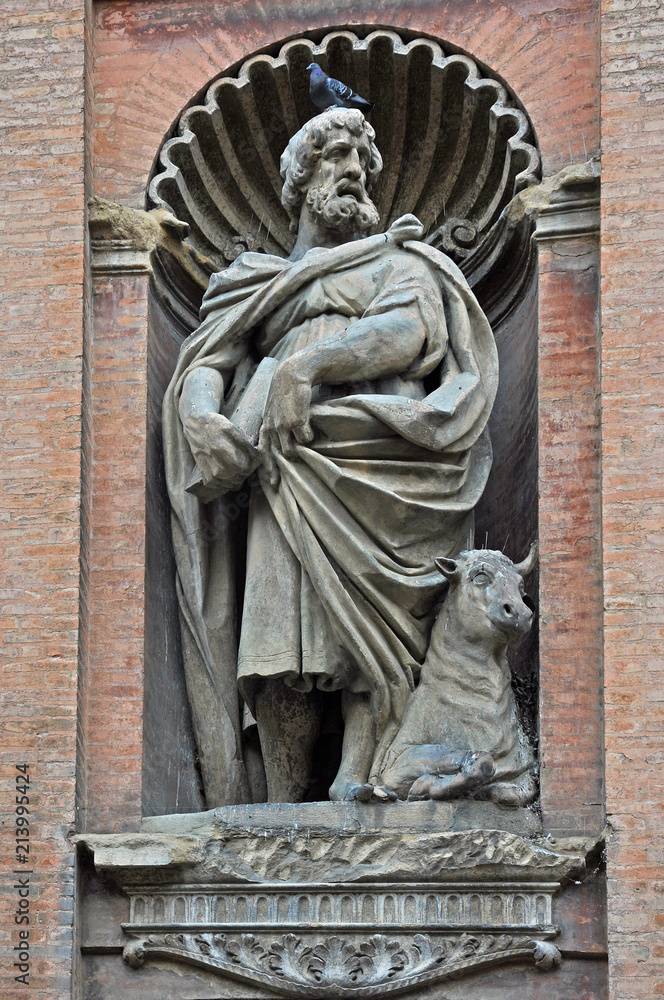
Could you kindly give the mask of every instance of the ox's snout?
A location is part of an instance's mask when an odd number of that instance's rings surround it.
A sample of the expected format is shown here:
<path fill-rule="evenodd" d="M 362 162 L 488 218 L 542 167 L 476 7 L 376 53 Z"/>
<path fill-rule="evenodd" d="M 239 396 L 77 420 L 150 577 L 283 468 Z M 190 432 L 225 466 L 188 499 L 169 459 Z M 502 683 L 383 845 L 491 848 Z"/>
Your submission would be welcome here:
<path fill-rule="evenodd" d="M 515 638 L 524 634 L 530 629 L 533 619 L 533 610 L 529 605 L 528 598 L 524 599 L 518 594 L 501 595 L 499 599 L 494 601 L 490 613 L 491 619 L 494 625 L 511 638 Z"/>

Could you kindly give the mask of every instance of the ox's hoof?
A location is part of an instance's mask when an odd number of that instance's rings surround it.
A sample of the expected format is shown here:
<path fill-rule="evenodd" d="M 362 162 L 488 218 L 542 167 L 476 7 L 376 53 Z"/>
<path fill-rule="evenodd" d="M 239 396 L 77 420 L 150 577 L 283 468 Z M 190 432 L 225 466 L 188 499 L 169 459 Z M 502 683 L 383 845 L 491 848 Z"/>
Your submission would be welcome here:
<path fill-rule="evenodd" d="M 411 802 L 416 801 L 424 801 L 432 798 L 433 785 L 435 780 L 431 775 L 423 775 L 412 784 L 408 794 L 407 801 Z"/>
<path fill-rule="evenodd" d="M 507 808 L 517 808 L 526 806 L 532 803 L 536 797 L 536 790 L 529 786 L 504 782 L 494 782 L 481 787 L 475 791 L 474 798 L 479 800 L 490 801 L 497 805 Z"/>

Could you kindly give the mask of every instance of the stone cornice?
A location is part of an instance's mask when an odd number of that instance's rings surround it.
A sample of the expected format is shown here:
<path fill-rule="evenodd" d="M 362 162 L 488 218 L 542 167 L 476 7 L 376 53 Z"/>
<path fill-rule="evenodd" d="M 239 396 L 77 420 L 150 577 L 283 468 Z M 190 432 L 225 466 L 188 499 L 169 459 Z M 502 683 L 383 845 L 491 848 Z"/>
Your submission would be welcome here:
<path fill-rule="evenodd" d="M 584 877 L 586 859 L 598 843 L 577 839 L 563 843 L 492 829 L 440 830 L 436 821 L 456 821 L 443 810 L 426 817 L 416 803 L 412 821 L 421 831 L 400 832 L 395 828 L 411 807 L 381 807 L 391 830 L 368 832 L 357 819 L 363 808 L 354 803 L 316 803 L 306 806 L 226 807 L 189 816 L 152 817 L 141 833 L 77 836 L 75 840 L 93 853 L 96 868 L 120 887 L 129 899 L 128 920 L 122 923 L 124 963 L 137 972 L 153 960 L 179 963 L 289 997 L 360 1000 L 401 994 L 421 984 L 440 982 L 510 962 L 531 962 L 546 972 L 560 964 L 561 954 L 552 941 L 561 931 L 554 921 L 554 897 L 563 882 Z M 291 827 L 279 827 L 289 812 Z"/>

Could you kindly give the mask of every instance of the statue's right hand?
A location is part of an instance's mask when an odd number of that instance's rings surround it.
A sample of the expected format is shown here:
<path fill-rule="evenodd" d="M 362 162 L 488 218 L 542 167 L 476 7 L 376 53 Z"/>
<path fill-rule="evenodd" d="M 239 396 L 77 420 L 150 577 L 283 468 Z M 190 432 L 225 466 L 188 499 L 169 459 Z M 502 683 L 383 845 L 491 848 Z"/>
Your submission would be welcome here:
<path fill-rule="evenodd" d="M 201 413 L 193 411 L 186 418 L 183 425 L 184 432 L 205 485 L 215 482 L 222 484 L 225 492 L 239 488 L 244 481 L 258 466 L 260 462 L 258 451 L 238 428 L 221 413 Z"/>

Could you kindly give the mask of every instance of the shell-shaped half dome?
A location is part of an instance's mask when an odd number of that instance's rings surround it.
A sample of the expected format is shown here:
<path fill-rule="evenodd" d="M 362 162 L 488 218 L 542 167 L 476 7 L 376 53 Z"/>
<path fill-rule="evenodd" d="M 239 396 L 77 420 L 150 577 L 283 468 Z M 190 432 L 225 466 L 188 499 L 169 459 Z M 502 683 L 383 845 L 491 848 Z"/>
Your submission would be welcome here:
<path fill-rule="evenodd" d="M 524 187 L 539 180 L 540 161 L 529 119 L 501 82 L 482 71 L 468 55 L 446 52 L 440 44 L 422 37 L 406 42 L 395 31 L 377 30 L 362 38 L 346 30 L 330 32 L 319 44 L 305 37 L 286 42 L 276 56 L 261 54 L 245 60 L 236 75 L 219 77 L 208 87 L 204 103 L 184 110 L 161 149 L 149 184 L 148 207 L 166 209 L 189 226 L 188 243 L 217 268 L 224 268 L 242 249 L 257 249 L 288 256 L 294 244 L 287 213 L 281 204 L 280 158 L 289 140 L 305 122 L 320 112 L 310 102 L 308 65 L 313 62 L 375 104 L 370 119 L 385 166 L 372 192 L 384 228 L 404 213 L 413 213 L 422 221 L 428 239 L 459 261 L 476 248 L 512 197 Z"/>

